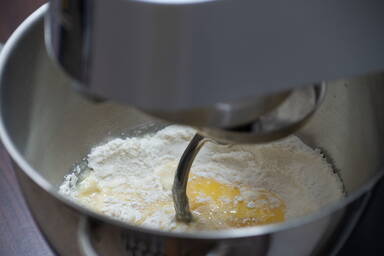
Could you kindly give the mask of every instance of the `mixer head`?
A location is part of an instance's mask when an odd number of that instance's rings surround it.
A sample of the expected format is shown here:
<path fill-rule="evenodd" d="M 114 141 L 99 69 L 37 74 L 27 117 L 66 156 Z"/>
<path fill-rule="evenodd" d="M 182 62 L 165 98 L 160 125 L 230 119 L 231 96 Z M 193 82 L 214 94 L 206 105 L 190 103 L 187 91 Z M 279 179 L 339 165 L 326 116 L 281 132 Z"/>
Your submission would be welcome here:
<path fill-rule="evenodd" d="M 152 115 L 173 122 L 195 126 L 205 135 L 224 142 L 264 142 L 280 138 L 294 132 L 309 118 L 319 105 L 324 94 L 324 84 L 319 82 L 380 70 L 384 67 L 384 32 L 382 34 L 384 1 L 376 0 L 366 3 L 362 1 L 302 1 L 226 0 L 80 0 L 51 0 L 46 25 L 47 46 L 51 55 L 76 82 L 78 90 L 91 97 L 113 100 L 132 105 Z"/>

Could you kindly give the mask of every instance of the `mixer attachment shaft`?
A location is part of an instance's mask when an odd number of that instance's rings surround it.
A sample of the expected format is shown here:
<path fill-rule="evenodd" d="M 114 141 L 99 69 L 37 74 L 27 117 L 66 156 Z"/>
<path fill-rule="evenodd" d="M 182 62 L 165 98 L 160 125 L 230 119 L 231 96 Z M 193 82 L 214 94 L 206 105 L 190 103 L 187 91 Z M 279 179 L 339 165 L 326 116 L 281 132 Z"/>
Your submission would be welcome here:
<path fill-rule="evenodd" d="M 196 133 L 181 157 L 175 174 L 174 181 L 172 189 L 172 193 L 173 199 L 176 215 L 176 220 L 181 222 L 188 223 L 192 221 L 192 215 L 190 211 L 189 202 L 186 191 L 187 185 L 190 169 L 195 158 L 197 154 L 206 141 L 210 140 L 199 134 Z"/>

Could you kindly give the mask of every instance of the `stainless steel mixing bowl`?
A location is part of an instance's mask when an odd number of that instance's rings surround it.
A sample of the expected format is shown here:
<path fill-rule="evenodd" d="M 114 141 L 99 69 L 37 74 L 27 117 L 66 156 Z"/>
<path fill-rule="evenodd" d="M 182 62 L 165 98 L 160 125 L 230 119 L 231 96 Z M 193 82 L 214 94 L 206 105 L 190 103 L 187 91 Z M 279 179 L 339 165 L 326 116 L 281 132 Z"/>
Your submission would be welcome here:
<path fill-rule="evenodd" d="M 364 208 L 372 188 L 381 176 L 381 157 L 383 153 L 384 115 L 383 107 L 384 91 L 384 76 L 380 74 L 329 83 L 324 102 L 311 121 L 298 134 L 307 144 L 319 147 L 325 152 L 343 180 L 348 197 L 312 215 L 278 224 L 234 230 L 176 234 L 132 226 L 92 212 L 64 198 L 57 193 L 58 187 L 75 163 L 80 161 L 92 147 L 112 137 L 121 136 L 136 127 L 150 123 L 153 130 L 158 127 L 158 122 L 128 107 L 105 103 L 94 104 L 73 91 L 69 80 L 47 56 L 43 38 L 43 17 L 46 10 L 45 6 L 34 13 L 22 24 L 8 41 L 0 55 L 0 132 L 1 138 L 11 157 L 25 197 L 36 221 L 55 250 L 62 255 L 159 255 L 330 255 L 336 252 L 351 231 Z"/>

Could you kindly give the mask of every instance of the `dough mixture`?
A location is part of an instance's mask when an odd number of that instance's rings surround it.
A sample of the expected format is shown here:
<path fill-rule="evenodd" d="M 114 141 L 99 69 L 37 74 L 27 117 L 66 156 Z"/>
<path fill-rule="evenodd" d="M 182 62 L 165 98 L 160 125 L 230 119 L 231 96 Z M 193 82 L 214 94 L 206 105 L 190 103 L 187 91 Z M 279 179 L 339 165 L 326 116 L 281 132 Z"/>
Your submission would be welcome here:
<path fill-rule="evenodd" d="M 330 165 L 318 150 L 314 150 L 307 146 L 295 135 L 280 141 L 261 145 L 239 145 L 225 146 L 207 142 L 197 156 L 191 169 L 187 191 L 194 220 L 190 225 L 176 222 L 171 192 L 173 177 L 179 159 L 196 131 L 188 127 L 173 125 L 152 134 L 141 137 L 133 137 L 125 139 L 114 139 L 105 144 L 93 148 L 87 157 L 87 170 L 77 166 L 73 172 L 65 177 L 65 181 L 60 188 L 61 193 L 82 204 L 96 211 L 133 224 L 173 231 L 206 230 L 232 228 L 281 222 L 291 218 L 307 215 L 330 203 L 343 197 L 342 183 Z"/>

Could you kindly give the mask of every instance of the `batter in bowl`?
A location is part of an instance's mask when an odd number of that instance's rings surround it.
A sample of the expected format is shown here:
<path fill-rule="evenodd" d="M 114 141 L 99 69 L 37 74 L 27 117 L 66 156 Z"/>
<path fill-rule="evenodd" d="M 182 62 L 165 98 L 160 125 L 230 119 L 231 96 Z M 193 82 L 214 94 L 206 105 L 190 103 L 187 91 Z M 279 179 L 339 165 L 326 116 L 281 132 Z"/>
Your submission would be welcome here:
<path fill-rule="evenodd" d="M 154 134 L 123 139 L 114 139 L 105 144 L 93 148 L 87 157 L 87 169 L 84 173 L 79 165 L 65 179 L 60 188 L 60 192 L 79 203 L 96 211 L 133 224 L 172 231 L 212 230 L 260 225 L 281 222 L 291 218 L 307 215 L 344 196 L 342 183 L 330 165 L 318 150 L 314 150 L 307 146 L 297 136 L 291 136 L 283 140 L 263 145 L 234 145 L 228 146 L 206 143 L 197 156 L 192 166 L 187 191 L 194 220 L 190 225 L 176 222 L 171 191 L 174 174 L 180 157 L 196 131 L 188 127 L 173 125 L 165 128 Z"/>

